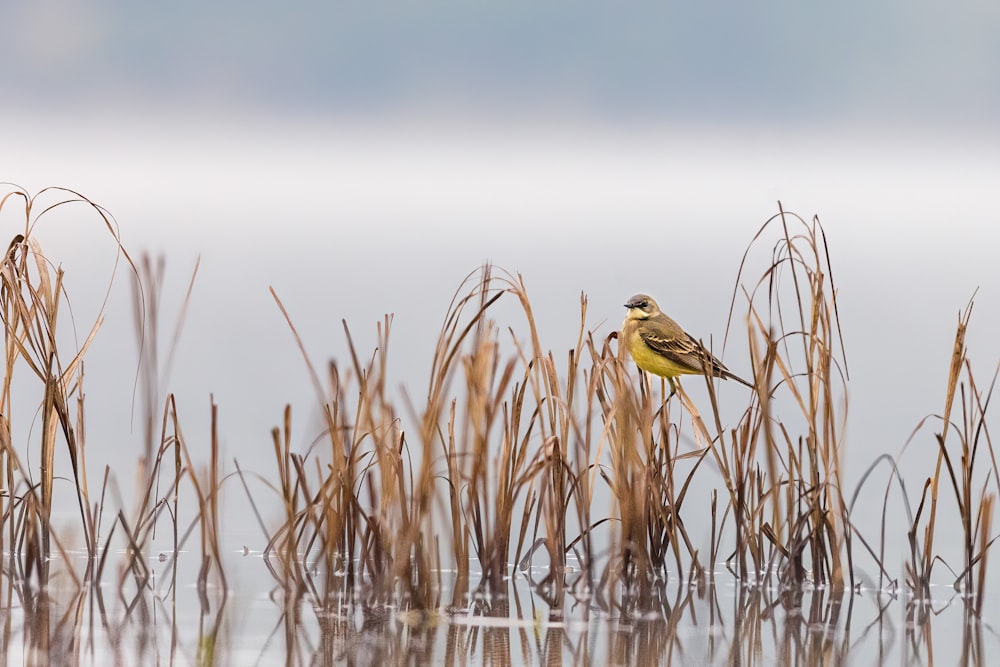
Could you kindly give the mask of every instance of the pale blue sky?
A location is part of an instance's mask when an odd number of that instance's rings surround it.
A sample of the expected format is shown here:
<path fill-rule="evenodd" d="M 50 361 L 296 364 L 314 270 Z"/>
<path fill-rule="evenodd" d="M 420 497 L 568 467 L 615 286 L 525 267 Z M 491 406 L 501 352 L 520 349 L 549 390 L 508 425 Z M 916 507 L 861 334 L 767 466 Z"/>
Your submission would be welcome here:
<path fill-rule="evenodd" d="M 1000 6 L 993 2 L 906 2 L 628 3 L 496 3 L 438 2 L 421 4 L 349 2 L 149 2 L 45 0 L 4 4 L 0 17 L 0 49 L 5 105 L 159 105 L 187 108 L 200 106 L 317 113 L 368 114 L 443 107 L 481 113 L 567 112 L 604 119 L 619 117 L 701 118 L 720 121 L 805 122 L 847 119 L 862 123 L 894 123 L 901 118 L 931 124 L 989 123 L 1000 114 Z"/>

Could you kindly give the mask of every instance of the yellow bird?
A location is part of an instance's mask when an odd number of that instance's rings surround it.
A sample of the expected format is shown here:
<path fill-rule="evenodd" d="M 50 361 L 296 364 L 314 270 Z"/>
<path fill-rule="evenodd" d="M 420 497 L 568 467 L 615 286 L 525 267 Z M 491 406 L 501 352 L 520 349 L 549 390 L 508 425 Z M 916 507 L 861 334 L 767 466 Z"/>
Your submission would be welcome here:
<path fill-rule="evenodd" d="M 752 384 L 730 372 L 724 365 L 669 317 L 661 312 L 655 300 L 644 294 L 636 294 L 626 302 L 627 314 L 622 326 L 621 338 L 622 342 L 639 368 L 647 372 L 666 378 L 671 386 L 671 397 L 676 391 L 674 377 L 687 374 L 707 374 L 724 379 L 733 379 L 753 389 Z"/>

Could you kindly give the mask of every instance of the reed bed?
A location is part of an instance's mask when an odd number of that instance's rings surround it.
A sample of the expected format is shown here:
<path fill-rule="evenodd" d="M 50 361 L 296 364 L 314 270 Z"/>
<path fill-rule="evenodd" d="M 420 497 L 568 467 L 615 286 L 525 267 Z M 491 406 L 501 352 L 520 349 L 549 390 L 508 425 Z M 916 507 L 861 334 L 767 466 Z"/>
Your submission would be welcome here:
<path fill-rule="evenodd" d="M 780 210 L 753 236 L 733 294 L 730 325 L 749 355 L 754 387 L 724 396 L 743 407 L 732 420 L 713 379 L 690 377 L 672 399 L 660 379 L 639 374 L 612 334 L 597 338 L 586 326 L 589 303 L 581 295 L 579 335 L 559 353 L 543 349 L 525 279 L 487 265 L 467 277 L 453 297 L 443 320 L 425 393 L 413 394 L 388 387 L 392 317 L 378 323 L 375 351 L 358 350 L 346 321 L 347 359 L 315 364 L 278 293 L 273 297 L 301 351 L 324 418 L 323 436 L 305 451 L 296 451 L 292 407 L 285 406 L 272 432 L 274 469 L 250 471 L 220 460 L 217 406 L 211 403 L 207 462 L 192 456 L 175 399 L 164 386 L 184 317 L 180 312 L 166 356 L 160 355 L 162 265 L 127 255 L 111 214 L 75 192 L 50 188 L 33 197 L 15 187 L 0 200 L 0 213 L 22 219 L 0 266 L 5 365 L 0 407 L 0 468 L 5 600 L 30 599 L 32 608 L 49 608 L 52 577 L 71 590 L 92 591 L 107 579 L 106 564 L 116 561 L 114 581 L 127 616 L 148 614 L 164 600 L 177 601 L 177 557 L 192 539 L 201 558 L 197 586 L 203 613 L 218 612 L 198 643 L 200 657 L 212 662 L 228 592 L 221 499 L 228 484 L 246 497 L 266 536 L 261 564 L 273 579 L 283 608 L 281 636 L 292 651 L 306 611 L 361 609 L 374 627 L 387 622 L 380 609 L 393 609 L 412 635 L 433 634 L 438 616 L 510 614 L 510 580 L 524 577 L 545 605 L 549 620 L 562 619 L 569 607 L 631 620 L 653 612 L 675 625 L 693 604 L 666 592 L 673 581 L 703 592 L 723 573 L 739 581 L 738 635 L 752 638 L 766 622 L 760 596 L 778 591 L 778 604 L 794 609 L 807 590 L 823 590 L 808 617 L 835 626 L 850 609 L 857 557 L 871 558 L 880 573 L 879 589 L 908 593 L 915 633 L 927 619 L 922 607 L 939 558 L 934 539 L 941 520 L 959 521 L 964 559 L 951 572 L 973 618 L 982 613 L 999 475 L 986 416 L 996 377 L 985 390 L 977 383 L 964 344 L 972 304 L 960 316 L 937 443 L 937 460 L 913 508 L 891 460 L 885 494 L 898 487 L 908 511 L 906 535 L 866 537 L 855 530 L 842 471 L 849 375 L 829 254 L 822 225 Z M 99 314 L 76 347 L 67 351 L 55 331 L 64 325 L 65 275 L 42 251 L 34 230 L 55 207 L 80 206 L 108 236 L 134 280 L 143 451 L 136 454 L 136 502 L 115 508 L 109 493 L 124 470 L 104 469 L 99 495 L 87 485 L 83 358 L 103 323 Z M 86 559 L 80 568 L 68 556 L 69 530 L 52 525 L 56 447 L 68 452 L 71 487 Z M 27 441 L 15 441 L 10 421 L 25 412 L 14 395 L 33 382 L 41 427 Z M 163 529 L 172 537 L 166 580 L 151 577 L 151 540 Z M 911 544 L 903 582 L 891 576 L 884 542 L 902 537 Z M 641 634 L 657 656 L 678 649 L 677 634 Z M 455 647 L 486 640 L 488 631 L 451 626 Z M 65 625 L 31 631 L 45 653 Z M 762 245 L 771 257 L 757 276 L 749 256 Z M 323 632 L 339 639 L 336 615 L 323 618 Z M 838 653 L 846 648 L 806 644 L 794 650 Z M 517 315 L 498 322 L 498 304 L 506 304 Z M 57 574 L 49 569 L 54 554 L 63 555 Z M 483 643 L 484 651 L 517 652 Z"/>

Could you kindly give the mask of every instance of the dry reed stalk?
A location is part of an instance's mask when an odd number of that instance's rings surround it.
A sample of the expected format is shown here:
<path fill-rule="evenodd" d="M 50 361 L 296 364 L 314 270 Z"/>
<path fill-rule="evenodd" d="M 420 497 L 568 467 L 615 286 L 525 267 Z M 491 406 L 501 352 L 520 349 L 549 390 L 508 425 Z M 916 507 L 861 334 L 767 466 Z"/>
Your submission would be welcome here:
<path fill-rule="evenodd" d="M 326 433 L 330 443 L 331 462 L 329 475 L 320 475 L 317 492 L 311 492 L 304 459 L 291 451 L 291 408 L 285 408 L 283 431 L 275 428 L 272 432 L 279 475 L 279 493 L 285 509 L 285 521 L 271 536 L 264 556 L 270 567 L 272 553 L 277 556 L 286 596 L 297 598 L 299 593 L 295 592 L 305 581 L 309 545 L 319 544 L 325 561 L 329 566 L 328 577 L 345 566 L 348 579 L 352 585 L 356 583 L 350 546 L 356 538 L 352 530 L 352 514 L 354 510 L 354 468 L 351 447 L 356 440 L 349 439 L 351 428 L 346 419 L 341 383 L 335 367 L 331 367 L 331 399 L 327 399 L 318 375 L 305 353 L 305 348 L 288 314 L 276 293 L 272 289 L 272 295 L 283 314 L 304 358 L 326 420 Z"/>
<path fill-rule="evenodd" d="M 221 591 L 224 605 L 228 590 L 222 554 L 219 498 L 222 482 L 219 465 L 218 422 L 218 409 L 213 399 L 210 406 L 210 426 L 209 459 L 208 468 L 201 480 L 198 475 L 180 426 L 179 418 L 171 396 L 171 429 L 184 464 L 187 478 L 194 493 L 197 509 L 196 522 L 200 535 L 201 563 L 197 585 L 203 609 L 210 608 L 206 592 L 208 581 L 214 567 L 216 578 Z"/>
<path fill-rule="evenodd" d="M 744 422 L 733 434 L 738 463 L 735 477 L 726 476 L 734 513 L 743 535 L 737 542 L 738 558 L 745 549 L 760 574 L 768 574 L 760 568 L 778 557 L 783 582 L 802 583 L 807 577 L 841 591 L 853 577 L 851 566 L 851 526 L 841 484 L 842 441 L 847 410 L 841 404 L 846 376 L 846 361 L 835 352 L 843 347 L 828 249 L 822 225 L 814 218 L 811 224 L 779 208 L 779 213 L 766 223 L 754 238 L 756 242 L 772 224 L 781 226 L 771 265 L 748 296 L 749 308 L 748 332 L 755 370 L 757 404 L 745 413 Z M 773 409 L 775 393 L 785 391 L 798 410 L 794 423 L 788 415 L 779 423 Z M 792 332 L 785 328 L 786 309 L 782 287 L 791 276 Z M 759 438 L 763 438 L 766 468 L 761 470 L 755 462 Z M 774 550 L 769 557 L 759 537 L 764 536 Z M 759 289 L 767 298 L 764 307 L 755 304 Z"/>
<path fill-rule="evenodd" d="M 959 315 L 947 382 L 941 432 L 935 435 L 938 451 L 934 473 L 924 483 L 920 501 L 909 530 L 910 557 L 905 567 L 907 585 L 918 600 L 928 599 L 935 562 L 944 560 L 936 553 L 934 545 L 940 508 L 939 502 L 942 485 L 950 487 L 955 499 L 962 538 L 962 562 L 954 582 L 954 587 L 972 600 L 970 608 L 978 614 L 981 607 L 986 575 L 985 565 L 990 548 L 998 537 L 991 535 L 993 508 L 1000 485 L 1000 470 L 985 417 L 997 378 L 996 373 L 985 395 L 978 388 L 967 352 L 965 340 L 973 305 L 972 300 Z M 988 460 L 988 469 L 983 473 L 977 472 L 976 461 L 981 459 L 984 443 Z M 960 421 L 952 421 L 956 398 L 959 399 Z M 926 422 L 926 417 L 915 430 L 909 441 L 922 429 Z M 928 511 L 926 522 L 922 523 L 925 507 Z"/>
<path fill-rule="evenodd" d="M 484 266 L 471 290 L 462 296 L 461 287 L 450 306 L 435 353 L 427 409 L 421 419 L 425 429 L 422 438 L 425 450 L 436 440 L 441 443 L 447 468 L 452 541 L 458 574 L 452 605 L 458 607 L 469 583 L 469 556 L 474 552 L 483 571 L 480 586 L 494 592 L 504 592 L 511 555 L 512 538 L 518 534 L 515 561 L 519 558 L 525 539 L 529 514 L 538 504 L 540 493 L 531 491 L 532 482 L 544 468 L 544 446 L 533 448 L 540 421 L 537 396 L 526 392 L 537 380 L 534 374 L 538 359 L 521 351 L 519 355 L 524 375 L 519 382 L 514 382 L 519 358 L 500 361 L 498 333 L 485 314 L 504 293 L 518 293 L 511 278 L 502 279 L 498 290 L 489 266 Z M 461 411 L 453 400 L 445 418 L 443 412 L 444 398 L 459 362 L 462 366 L 464 401 Z M 464 309 L 475 306 L 471 317 L 464 316 Z M 446 420 L 446 429 L 437 425 Z M 526 314 L 531 327 L 530 309 Z"/>
<path fill-rule="evenodd" d="M 594 478 L 597 469 L 592 458 L 592 424 L 596 416 L 594 399 L 600 382 L 598 370 L 593 369 L 588 373 L 579 367 L 587 351 L 594 358 L 593 341 L 586 331 L 587 300 L 581 294 L 580 311 L 580 326 L 574 347 L 568 351 L 565 377 L 560 377 L 554 355 L 542 349 L 536 322 L 523 278 L 508 276 L 505 281 L 519 302 L 529 330 L 531 346 L 524 346 L 515 338 L 514 342 L 526 371 L 525 384 L 531 388 L 537 421 L 540 464 L 542 469 L 525 474 L 525 481 L 538 474 L 538 481 L 535 494 L 524 508 L 525 518 L 535 506 L 536 544 L 544 545 L 548 554 L 549 573 L 541 583 L 553 599 L 561 600 L 566 584 L 567 555 L 572 546 L 584 567 L 588 569 L 593 560 L 591 532 L 595 526 L 591 519 L 591 506 Z M 570 540 L 571 521 L 574 516 L 580 532 L 577 538 Z M 593 584 L 594 574 L 589 570 L 579 580 Z M 544 521 L 545 537 L 537 538 L 539 519 Z M 581 400 L 587 401 L 583 407 L 578 406 Z"/>
<path fill-rule="evenodd" d="M 297 489 L 293 482 L 291 458 L 291 406 L 285 406 L 283 428 L 274 427 L 272 434 L 278 478 L 278 492 L 283 504 L 286 528 L 296 525 L 298 494 Z M 270 537 L 265 555 L 274 552 L 281 567 L 280 573 L 272 570 L 287 591 L 291 588 L 288 578 L 296 576 L 300 571 L 293 565 L 298 561 L 294 532 L 287 528 Z M 272 562 L 272 558 L 264 558 L 270 568 Z"/>
<path fill-rule="evenodd" d="M 33 196 L 15 187 L 0 198 L 0 211 L 23 204 L 23 228 L 12 239 L 0 265 L 0 317 L 3 321 L 4 361 L 3 385 L 0 391 L 0 414 L 4 415 L 0 438 L 2 474 L 11 496 L 22 482 L 25 486 L 21 499 L 40 494 L 38 502 L 29 502 L 24 506 L 33 508 L 34 516 L 21 514 L 26 520 L 17 525 L 10 523 L 6 532 L 10 544 L 23 543 L 27 529 L 32 550 L 38 545 L 38 571 L 41 583 L 48 580 L 48 557 L 52 552 L 53 535 L 50 522 L 53 504 L 56 448 L 62 443 L 66 446 L 71 465 L 83 536 L 91 559 L 97 555 L 97 513 L 90 504 L 84 450 L 83 358 L 101 326 L 110 288 L 85 338 L 68 357 L 61 353 L 57 335 L 61 305 L 66 299 L 63 270 L 53 266 L 44 255 L 34 232 L 38 224 L 55 210 L 79 203 L 100 219 L 116 244 L 115 270 L 122 256 L 134 271 L 131 259 L 121 245 L 116 224 L 105 210 L 76 192 L 59 188 L 48 188 Z M 38 409 L 41 419 L 39 450 L 39 482 L 31 482 L 32 473 L 21 465 L 11 437 L 10 417 L 17 413 L 12 400 L 15 368 L 26 367 L 39 385 L 42 397 Z"/>
<path fill-rule="evenodd" d="M 623 607 L 631 608 L 639 598 L 643 607 L 648 601 L 648 582 L 656 565 L 650 560 L 646 531 L 650 524 L 649 507 L 649 482 L 647 458 L 657 447 L 652 438 L 656 411 L 650 398 L 651 393 L 648 380 L 640 382 L 638 395 L 626 371 L 623 357 L 613 355 L 606 344 L 599 358 L 591 351 L 596 366 L 602 369 L 595 394 L 601 403 L 604 423 L 602 442 L 606 442 L 611 461 L 610 474 L 600 472 L 611 491 L 614 502 L 611 515 L 616 519 L 608 562 L 600 586 L 611 601 L 621 598 Z"/>
<path fill-rule="evenodd" d="M 486 540 L 494 528 L 490 510 L 490 474 L 488 444 L 496 419 L 497 401 L 492 390 L 499 364 L 493 327 L 485 318 L 486 310 L 502 296 L 502 292 L 490 295 L 491 274 L 487 265 L 476 278 L 470 273 L 454 296 L 445 317 L 434 354 L 425 410 L 418 418 L 421 425 L 420 441 L 425 452 L 441 447 L 446 467 L 452 548 L 457 574 L 451 607 L 461 608 L 470 582 L 470 555 L 475 551 L 483 567 L 483 580 L 495 585 L 506 573 L 506 563 L 498 570 L 497 550 L 490 552 Z M 447 400 L 452 380 L 460 364 L 468 385 L 463 416 L 458 413 L 457 400 Z M 501 387 L 494 393 L 498 399 L 511 381 L 512 366 L 508 366 L 501 374 Z M 472 350 L 464 359 L 461 353 L 465 344 Z M 473 314 L 466 320 L 465 309 L 475 307 Z M 466 294 L 461 291 L 470 283 L 474 284 Z"/>
<path fill-rule="evenodd" d="M 279 540 L 283 543 L 281 564 L 287 575 L 303 565 L 298 560 L 314 552 L 320 555 L 329 584 L 343 565 L 350 586 L 360 583 L 363 574 L 376 600 L 387 600 L 400 585 L 406 604 L 421 608 L 434 606 L 433 545 L 424 539 L 433 532 L 430 519 L 434 490 L 434 474 L 430 448 L 425 446 L 416 462 L 411 456 L 395 410 L 386 395 L 385 383 L 390 317 L 378 329 L 379 348 L 370 361 L 362 365 L 345 323 L 354 376 L 359 386 L 358 397 L 349 422 L 345 386 L 335 365 L 330 367 L 331 389 L 328 399 L 308 358 L 306 364 L 323 405 L 332 459 L 328 474 L 319 469 L 317 489 L 311 492 L 304 457 L 290 454 L 287 423 L 283 448 L 275 431 L 275 444 L 286 511 L 285 523 L 271 537 L 268 554 Z M 304 355 L 304 347 L 277 295 L 275 297 Z M 355 573 L 354 558 L 360 557 L 363 573 Z M 370 505 L 363 505 L 361 491 L 367 487 Z"/>

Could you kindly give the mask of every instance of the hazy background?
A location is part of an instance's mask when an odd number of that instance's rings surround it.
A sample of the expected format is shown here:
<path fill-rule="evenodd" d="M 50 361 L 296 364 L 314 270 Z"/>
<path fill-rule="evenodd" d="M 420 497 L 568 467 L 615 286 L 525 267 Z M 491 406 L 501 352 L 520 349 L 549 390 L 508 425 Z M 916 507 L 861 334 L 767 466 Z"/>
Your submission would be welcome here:
<path fill-rule="evenodd" d="M 462 3 L 179 2 L 167 4 L 63 1 L 5 3 L 0 11 L 0 177 L 34 192 L 50 184 L 76 189 L 114 213 L 129 252 L 165 253 L 168 259 L 167 315 L 176 310 L 197 256 L 203 262 L 168 390 L 177 391 L 186 434 L 196 448 L 207 439 L 209 393 L 219 402 L 225 453 L 252 468 L 270 468 L 270 434 L 286 401 L 295 404 L 297 436 L 305 444 L 319 428 L 307 374 L 268 287 L 280 294 L 316 362 L 347 357 L 340 319 L 347 319 L 361 352 L 374 348 L 376 321 L 393 312 L 392 377 L 419 398 L 425 390 L 433 343 L 452 294 L 464 276 L 486 260 L 524 276 L 539 317 L 543 342 L 561 357 L 575 342 L 581 291 L 589 296 L 588 324 L 601 337 L 618 327 L 628 295 L 648 291 L 691 332 L 720 344 L 742 254 L 759 226 L 782 205 L 808 219 L 817 213 L 827 229 L 852 380 L 846 458 L 855 473 L 881 451 L 896 452 L 922 417 L 941 408 L 957 312 L 979 287 L 969 341 L 981 384 L 988 382 L 1000 356 L 997 250 L 1000 215 L 1000 4 L 981 2 L 796 3 L 553 3 L 512 2 L 492 7 Z M 91 475 L 139 456 L 139 430 L 130 423 L 136 359 L 127 271 L 120 270 L 101 335 L 87 360 Z M 64 266 L 79 327 L 92 320 L 109 276 L 113 249 L 92 216 L 81 208 L 56 214 L 38 229 L 49 255 Z M 728 343 L 724 359 L 735 372 L 749 374 L 745 343 L 738 337 Z M 13 236 L 18 218 L 7 209 L 1 219 Z M 743 393 L 727 386 L 723 397 L 744 405 Z M 930 431 L 913 448 L 934 452 Z M 748 285 L 767 267 L 758 254 Z"/>

